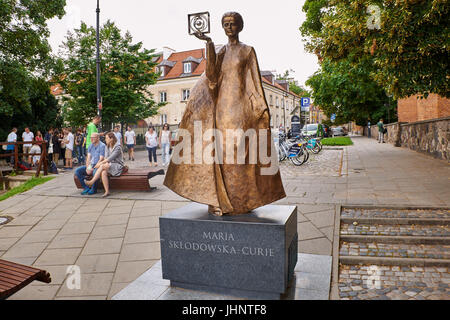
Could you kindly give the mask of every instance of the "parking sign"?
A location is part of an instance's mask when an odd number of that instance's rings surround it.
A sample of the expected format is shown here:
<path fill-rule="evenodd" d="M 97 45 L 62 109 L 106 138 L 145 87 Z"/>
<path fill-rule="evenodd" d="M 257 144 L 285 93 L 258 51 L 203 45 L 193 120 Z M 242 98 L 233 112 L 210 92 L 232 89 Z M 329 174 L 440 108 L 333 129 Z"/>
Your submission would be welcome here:
<path fill-rule="evenodd" d="M 302 107 L 306 107 L 310 106 L 310 98 L 308 97 L 302 97 L 301 100 L 301 105 Z"/>

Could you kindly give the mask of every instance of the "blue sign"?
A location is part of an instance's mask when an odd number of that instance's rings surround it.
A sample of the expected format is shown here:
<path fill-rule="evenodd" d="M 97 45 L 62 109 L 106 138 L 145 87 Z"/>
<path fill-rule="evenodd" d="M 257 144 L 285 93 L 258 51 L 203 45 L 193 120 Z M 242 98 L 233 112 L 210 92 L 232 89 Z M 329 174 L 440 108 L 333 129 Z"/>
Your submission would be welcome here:
<path fill-rule="evenodd" d="M 301 100 L 301 105 L 302 107 L 306 107 L 310 106 L 310 98 L 308 97 L 302 97 Z"/>

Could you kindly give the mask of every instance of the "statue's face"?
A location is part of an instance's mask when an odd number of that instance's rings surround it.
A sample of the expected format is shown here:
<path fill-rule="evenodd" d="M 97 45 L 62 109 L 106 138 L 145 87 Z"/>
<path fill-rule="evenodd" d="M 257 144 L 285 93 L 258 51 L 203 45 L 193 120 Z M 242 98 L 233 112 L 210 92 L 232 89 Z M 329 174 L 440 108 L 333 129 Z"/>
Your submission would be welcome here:
<path fill-rule="evenodd" d="M 229 37 L 232 36 L 236 36 L 239 32 L 239 26 L 234 17 L 230 16 L 232 17 L 225 17 L 223 23 L 223 27 L 227 36 Z"/>

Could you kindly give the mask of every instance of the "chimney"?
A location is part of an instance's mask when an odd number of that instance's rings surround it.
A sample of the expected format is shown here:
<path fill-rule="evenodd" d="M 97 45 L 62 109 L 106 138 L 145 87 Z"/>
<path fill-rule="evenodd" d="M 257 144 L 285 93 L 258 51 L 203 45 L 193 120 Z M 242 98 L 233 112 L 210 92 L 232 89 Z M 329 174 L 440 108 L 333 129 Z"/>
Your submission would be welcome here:
<path fill-rule="evenodd" d="M 276 80 L 276 84 L 277 83 L 281 86 L 282 86 L 285 91 L 289 92 L 289 82 L 286 80 Z"/>
<path fill-rule="evenodd" d="M 267 80 L 273 85 L 275 80 L 275 78 L 274 74 L 270 71 L 262 71 L 260 72 L 262 77 L 263 77 Z"/>
<path fill-rule="evenodd" d="M 172 53 L 176 52 L 175 50 L 165 46 L 164 48 L 163 46 L 163 60 L 167 60 L 170 56 Z"/>

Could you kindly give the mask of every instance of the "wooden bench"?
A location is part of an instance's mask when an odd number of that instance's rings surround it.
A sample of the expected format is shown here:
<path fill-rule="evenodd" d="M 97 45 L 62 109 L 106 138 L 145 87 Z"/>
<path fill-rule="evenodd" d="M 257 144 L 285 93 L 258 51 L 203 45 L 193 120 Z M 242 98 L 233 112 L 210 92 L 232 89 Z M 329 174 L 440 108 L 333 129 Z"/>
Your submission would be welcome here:
<path fill-rule="evenodd" d="M 0 301 L 7 298 L 21 289 L 33 281 L 36 280 L 47 283 L 51 282 L 50 274 L 46 271 L 19 264 L 12 262 L 0 259 Z"/>
<path fill-rule="evenodd" d="M 149 169 L 130 169 L 125 173 L 120 176 L 116 177 L 109 176 L 109 186 L 111 190 L 119 190 L 142 191 L 149 191 L 155 189 L 155 187 L 151 187 L 148 180 L 152 178 L 157 175 L 164 175 L 164 169 L 155 169 L 151 168 Z M 74 175 L 74 181 L 78 189 L 82 189 L 81 184 L 76 175 Z M 100 178 L 98 185 L 98 189 L 104 189 Z M 86 180 L 90 180 L 93 176 L 88 176 Z"/>

